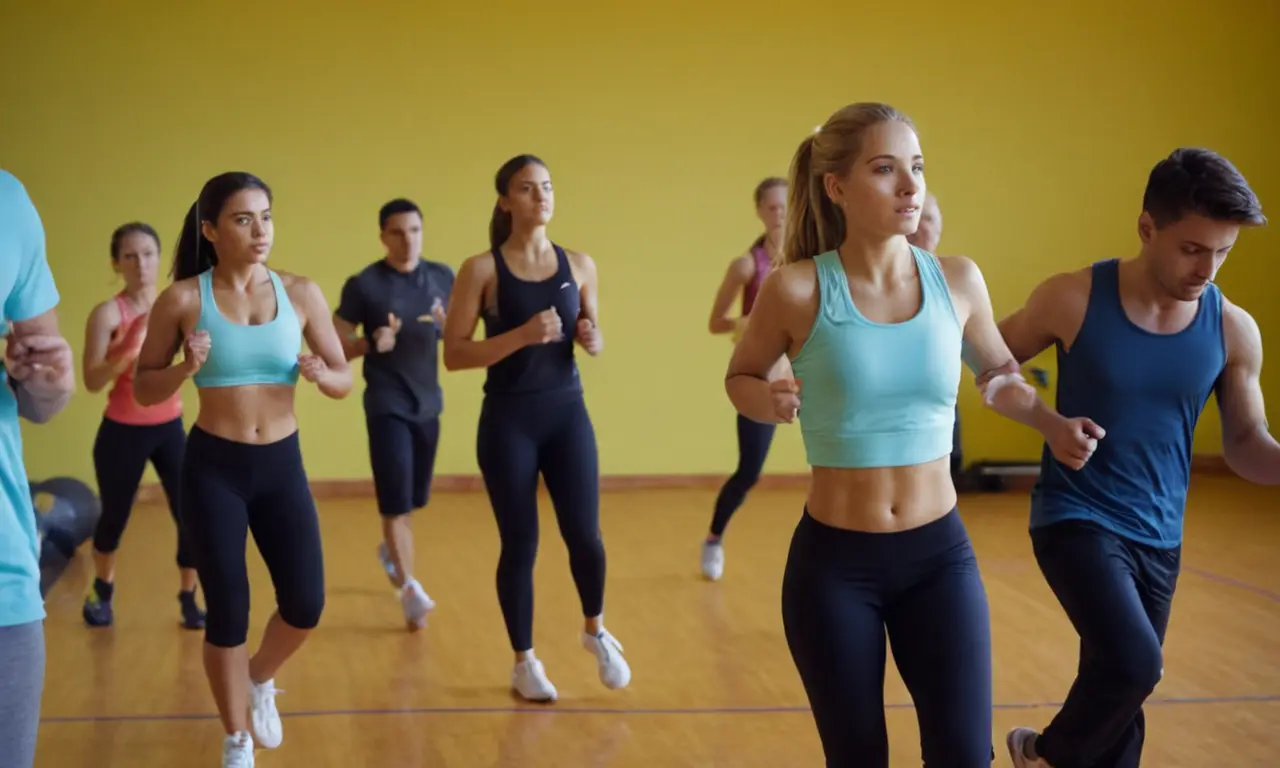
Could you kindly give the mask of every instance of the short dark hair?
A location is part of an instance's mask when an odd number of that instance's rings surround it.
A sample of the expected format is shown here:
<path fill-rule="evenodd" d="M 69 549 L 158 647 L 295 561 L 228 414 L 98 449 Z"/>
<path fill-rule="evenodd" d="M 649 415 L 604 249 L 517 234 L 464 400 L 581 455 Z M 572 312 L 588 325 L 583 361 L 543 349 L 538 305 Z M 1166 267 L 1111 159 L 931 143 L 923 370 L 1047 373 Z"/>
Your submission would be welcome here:
<path fill-rule="evenodd" d="M 388 202 L 382 206 L 379 212 L 379 225 L 380 231 L 385 229 L 386 222 L 392 216 L 405 213 L 416 213 L 421 220 L 422 214 L 418 206 L 410 200 L 405 198 L 397 198 Z"/>
<path fill-rule="evenodd" d="M 1143 207 L 1159 229 L 1177 222 L 1190 213 L 1216 221 L 1227 221 L 1249 226 L 1261 226 L 1267 224 L 1259 200 L 1241 173 L 1224 157 L 1206 148 L 1178 148 L 1154 166 L 1150 173 L 1143 200 Z"/>

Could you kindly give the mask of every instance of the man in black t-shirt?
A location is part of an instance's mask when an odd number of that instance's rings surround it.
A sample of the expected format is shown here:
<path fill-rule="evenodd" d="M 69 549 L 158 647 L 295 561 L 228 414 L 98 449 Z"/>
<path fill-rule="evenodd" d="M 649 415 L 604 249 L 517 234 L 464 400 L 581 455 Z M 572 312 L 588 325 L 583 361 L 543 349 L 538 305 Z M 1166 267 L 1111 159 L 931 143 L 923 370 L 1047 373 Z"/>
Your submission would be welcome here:
<path fill-rule="evenodd" d="M 334 317 L 348 360 L 364 356 L 363 368 L 366 385 L 363 397 L 371 463 L 384 539 L 378 554 L 390 580 L 398 589 L 406 620 L 411 628 L 422 628 L 434 604 L 413 575 L 414 558 L 410 513 L 427 505 L 436 456 L 443 399 L 439 379 L 439 345 L 445 320 L 445 307 L 456 276 L 448 265 L 422 259 L 423 220 L 419 208 L 410 200 L 396 199 L 383 206 L 379 214 L 381 238 L 388 255 L 347 279 Z"/>

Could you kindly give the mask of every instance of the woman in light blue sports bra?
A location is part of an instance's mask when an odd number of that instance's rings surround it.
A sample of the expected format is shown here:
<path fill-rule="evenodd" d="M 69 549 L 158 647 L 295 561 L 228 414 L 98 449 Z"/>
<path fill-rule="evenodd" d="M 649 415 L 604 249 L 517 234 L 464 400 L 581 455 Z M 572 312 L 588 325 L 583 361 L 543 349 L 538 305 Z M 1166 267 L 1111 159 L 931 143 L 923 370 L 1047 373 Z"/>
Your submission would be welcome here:
<path fill-rule="evenodd" d="M 253 768 L 254 747 L 274 748 L 282 742 L 281 722 L 275 703 L 274 675 L 318 623 L 325 601 L 322 547 L 316 510 L 303 464 L 294 409 L 295 385 L 300 376 L 315 384 L 328 398 L 343 399 L 352 389 L 352 376 L 322 291 L 309 279 L 273 271 L 266 264 L 272 242 L 271 191 L 263 181 L 247 173 L 225 173 L 208 181 L 187 216 L 174 256 L 173 282 L 154 302 L 134 381 L 135 398 L 143 405 L 165 401 L 190 377 L 199 391 L 199 412 L 188 438 L 182 470 L 179 510 L 207 602 L 205 663 L 226 735 L 223 746 L 223 768 Z M 271 575 L 278 606 L 252 659 L 246 649 L 250 597 L 244 545 L 250 532 Z M 303 339 L 312 353 L 302 353 Z"/>
<path fill-rule="evenodd" d="M 729 367 L 726 389 L 739 413 L 761 423 L 788 423 L 798 417 L 812 477 L 807 504 L 793 537 L 781 594 L 786 639 L 808 696 L 828 765 L 885 768 L 889 765 L 883 691 L 886 639 L 917 710 L 924 765 L 989 768 L 993 758 L 989 612 L 983 582 L 960 514 L 949 466 L 962 355 L 979 374 L 1008 370 L 986 393 L 995 411 L 1025 424 L 1053 423 L 1054 415 L 1017 376 L 995 321 L 982 276 L 972 261 L 962 257 L 940 259 L 906 241 L 916 230 L 925 196 L 922 155 L 913 123 L 898 111 L 884 104 L 854 104 L 840 110 L 800 145 L 792 166 L 783 265 L 768 276 Z"/>

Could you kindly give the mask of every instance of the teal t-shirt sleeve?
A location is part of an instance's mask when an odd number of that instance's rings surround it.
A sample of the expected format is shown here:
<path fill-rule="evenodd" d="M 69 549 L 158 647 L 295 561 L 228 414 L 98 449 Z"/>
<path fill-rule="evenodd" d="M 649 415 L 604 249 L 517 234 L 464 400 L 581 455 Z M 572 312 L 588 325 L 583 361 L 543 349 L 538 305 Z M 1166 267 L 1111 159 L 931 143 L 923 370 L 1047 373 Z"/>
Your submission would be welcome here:
<path fill-rule="evenodd" d="M 4 315 L 9 321 L 19 322 L 32 319 L 56 307 L 60 298 L 47 258 L 45 233 L 41 219 L 33 203 L 23 188 L 16 218 L 16 230 L 20 245 L 19 261 L 15 283 L 4 305 Z"/>

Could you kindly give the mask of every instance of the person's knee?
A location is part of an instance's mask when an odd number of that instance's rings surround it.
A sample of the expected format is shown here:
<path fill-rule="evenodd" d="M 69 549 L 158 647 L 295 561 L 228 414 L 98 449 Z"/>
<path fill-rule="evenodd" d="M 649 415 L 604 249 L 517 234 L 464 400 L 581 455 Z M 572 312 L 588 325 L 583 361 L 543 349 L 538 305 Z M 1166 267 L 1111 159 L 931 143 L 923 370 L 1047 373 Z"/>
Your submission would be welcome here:
<path fill-rule="evenodd" d="M 1156 688 L 1163 676 L 1163 654 L 1161 646 L 1154 637 L 1131 638 L 1122 645 L 1105 652 L 1100 660 L 1109 670 L 1107 674 L 1111 677 L 1113 684 L 1129 691 L 1135 696 L 1146 697 Z"/>
<path fill-rule="evenodd" d="M 280 595 L 278 608 L 281 619 L 291 627 L 304 630 L 314 629 L 318 625 L 325 606 L 326 597 L 323 582 L 303 584 L 294 589 Z"/>
<path fill-rule="evenodd" d="M 206 619 L 206 642 L 218 648 L 233 648 L 246 644 L 249 626 L 249 592 L 247 583 L 240 585 L 219 584 L 215 585 L 205 583 Z"/>

